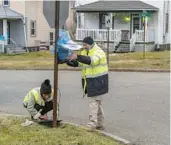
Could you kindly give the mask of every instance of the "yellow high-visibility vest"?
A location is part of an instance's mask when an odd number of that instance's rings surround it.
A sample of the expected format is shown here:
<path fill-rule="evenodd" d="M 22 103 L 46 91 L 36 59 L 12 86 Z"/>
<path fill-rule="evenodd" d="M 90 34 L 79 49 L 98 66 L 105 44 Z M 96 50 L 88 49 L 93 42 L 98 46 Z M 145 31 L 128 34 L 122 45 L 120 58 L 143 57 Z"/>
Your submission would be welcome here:
<path fill-rule="evenodd" d="M 84 63 L 79 63 L 79 64 L 82 68 L 82 78 L 83 78 L 85 82 L 84 87 L 84 92 L 87 84 L 86 83 L 86 78 L 93 78 L 98 77 L 103 75 L 108 74 L 108 70 L 107 59 L 105 53 L 101 48 L 96 45 L 98 44 L 95 44 L 93 48 L 88 51 L 84 49 L 84 50 L 81 51 L 81 55 L 88 56 L 89 56 L 91 60 L 91 64 L 90 65 L 82 64 Z"/>
<path fill-rule="evenodd" d="M 40 88 L 36 88 L 32 89 L 25 97 L 24 100 L 24 104 L 28 104 L 26 103 L 29 102 L 31 96 L 32 97 L 33 95 L 35 102 L 35 104 L 37 104 L 41 106 L 44 106 L 45 104 L 45 102 L 41 96 L 40 92 Z M 54 96 L 53 89 L 50 97 L 49 100 L 53 100 L 53 94 Z"/>
<path fill-rule="evenodd" d="M 82 69 L 83 67 L 82 72 L 82 77 L 85 78 L 83 77 L 89 78 L 93 78 L 99 76 L 101 76 L 108 73 L 108 68 L 106 56 L 104 51 L 99 47 L 95 44 L 94 47 L 87 52 L 85 49 L 81 51 L 81 55 L 88 56 L 91 58 L 91 63 L 92 64 L 88 65 L 81 63 Z"/>
<path fill-rule="evenodd" d="M 36 104 L 41 105 L 39 106 L 44 106 L 45 102 L 44 104 L 44 101 L 41 96 L 40 92 L 40 88 L 35 88 L 33 89 L 26 95 L 24 99 L 24 103 L 30 102 L 29 101 L 31 96 L 32 97 L 33 95 Z"/>

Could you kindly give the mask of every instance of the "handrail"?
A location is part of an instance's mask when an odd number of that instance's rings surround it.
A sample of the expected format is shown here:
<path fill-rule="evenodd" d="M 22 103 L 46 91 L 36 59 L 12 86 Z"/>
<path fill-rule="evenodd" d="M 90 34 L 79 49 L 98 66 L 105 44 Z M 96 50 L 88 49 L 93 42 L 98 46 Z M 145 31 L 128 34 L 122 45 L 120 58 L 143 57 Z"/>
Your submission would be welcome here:
<path fill-rule="evenodd" d="M 116 46 L 120 43 L 121 39 L 121 33 L 122 35 L 121 31 L 118 31 L 118 32 L 115 38 L 114 43 L 114 50 Z"/>
<path fill-rule="evenodd" d="M 11 38 L 7 38 L 7 40 L 10 40 L 14 45 L 13 46 L 13 50 L 12 50 L 15 54 L 17 45 L 16 42 Z"/>
<path fill-rule="evenodd" d="M 132 36 L 130 40 L 130 53 L 132 51 L 134 46 L 135 46 L 136 40 L 136 35 L 137 37 L 136 33 L 136 31 Z"/>

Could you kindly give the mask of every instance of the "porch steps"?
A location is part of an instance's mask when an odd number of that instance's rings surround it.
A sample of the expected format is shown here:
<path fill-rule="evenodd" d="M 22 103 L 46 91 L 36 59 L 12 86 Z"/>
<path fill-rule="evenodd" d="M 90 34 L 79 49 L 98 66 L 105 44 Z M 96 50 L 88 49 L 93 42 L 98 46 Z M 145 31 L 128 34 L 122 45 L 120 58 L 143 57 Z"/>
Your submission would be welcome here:
<path fill-rule="evenodd" d="M 126 53 L 130 51 L 130 41 L 121 41 L 118 45 L 117 47 L 116 45 L 114 52 L 117 53 Z"/>
<path fill-rule="evenodd" d="M 14 49 L 8 49 L 8 52 L 6 53 L 13 54 L 21 54 L 26 53 L 26 49 L 25 49 L 21 47 L 17 47 Z"/>

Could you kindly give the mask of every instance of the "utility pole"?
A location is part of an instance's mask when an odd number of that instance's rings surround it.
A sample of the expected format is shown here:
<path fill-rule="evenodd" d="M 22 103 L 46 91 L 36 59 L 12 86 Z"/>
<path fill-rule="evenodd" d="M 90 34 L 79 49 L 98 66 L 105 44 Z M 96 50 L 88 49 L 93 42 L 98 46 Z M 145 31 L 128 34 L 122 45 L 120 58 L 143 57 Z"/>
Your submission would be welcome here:
<path fill-rule="evenodd" d="M 54 88 L 53 105 L 53 122 L 52 126 L 55 127 L 59 121 L 58 119 L 59 115 L 58 95 L 58 51 L 57 44 L 59 36 L 59 29 L 62 28 L 62 27 L 66 21 L 66 20 L 68 17 L 69 5 L 69 1 L 58 1 L 60 0 L 53 1 L 43 0 L 43 15 L 44 15 L 46 20 L 51 28 L 55 29 L 55 43 L 54 64 Z"/>
<path fill-rule="evenodd" d="M 144 42 L 143 55 L 143 59 L 145 59 L 145 53 L 146 43 L 145 45 L 146 41 L 146 16 L 144 16 Z"/>
<path fill-rule="evenodd" d="M 106 35 L 108 35 L 107 40 L 107 62 L 109 66 L 109 27 L 106 29 L 108 30 L 108 34 Z"/>
<path fill-rule="evenodd" d="M 111 23 L 112 19 L 111 21 L 112 16 L 111 18 L 111 13 L 108 13 L 105 17 L 105 23 L 107 30 L 107 62 L 109 66 L 109 43 L 110 35 L 110 31 L 109 31 L 111 27 Z"/>
<path fill-rule="evenodd" d="M 60 1 L 55 1 L 55 48 L 54 63 L 54 90 L 53 105 L 53 127 L 56 127 L 57 125 L 58 116 L 57 115 L 57 106 L 58 108 L 57 104 L 58 90 L 57 92 L 58 88 L 58 52 L 57 45 L 59 34 L 59 17 L 60 5 Z"/>

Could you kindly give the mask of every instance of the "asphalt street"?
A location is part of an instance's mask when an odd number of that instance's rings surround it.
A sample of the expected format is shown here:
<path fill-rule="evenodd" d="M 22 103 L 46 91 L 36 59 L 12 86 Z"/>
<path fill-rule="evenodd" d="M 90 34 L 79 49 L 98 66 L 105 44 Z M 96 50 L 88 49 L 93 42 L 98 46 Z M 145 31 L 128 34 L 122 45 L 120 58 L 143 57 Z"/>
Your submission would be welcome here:
<path fill-rule="evenodd" d="M 106 131 L 121 137 L 130 141 L 136 143 L 136 145 L 169 145 L 169 138 L 170 140 L 169 131 L 169 120 L 170 94 L 169 73 L 146 73 L 124 72 L 110 72 L 110 91 L 108 95 L 104 97 L 103 102 L 104 109 L 105 113 L 105 121 Z M 53 83 L 53 71 L 10 71 L 0 70 L 0 113 L 11 113 L 15 114 L 28 115 L 27 111 L 23 108 L 22 103 L 24 97 L 30 89 L 40 86 L 41 82 L 48 77 Z M 59 88 L 62 94 L 60 102 L 60 118 L 69 121 L 80 124 L 86 124 L 88 117 L 88 98 L 82 98 L 81 77 L 81 73 L 79 72 L 59 71 Z"/>

